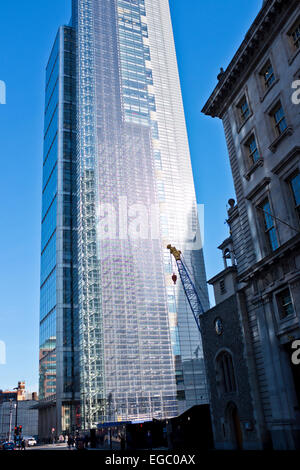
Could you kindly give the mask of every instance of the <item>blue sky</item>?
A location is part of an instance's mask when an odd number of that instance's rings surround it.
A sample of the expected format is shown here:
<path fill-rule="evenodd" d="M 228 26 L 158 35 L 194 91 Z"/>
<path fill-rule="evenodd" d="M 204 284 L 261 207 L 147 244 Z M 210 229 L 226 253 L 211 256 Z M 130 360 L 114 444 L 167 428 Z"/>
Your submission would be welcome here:
<path fill-rule="evenodd" d="M 71 0 L 15 0 L 11 2 L 1 2 L 0 19 L 0 79 L 7 83 L 7 105 L 0 105 L 0 152 L 1 160 L 0 183 L 1 216 L 0 247 L 0 340 L 7 344 L 7 365 L 0 365 L 0 389 L 15 387 L 19 380 L 25 380 L 30 390 L 37 390 L 38 376 L 39 265 L 42 157 L 43 109 L 44 97 L 44 69 L 58 26 L 69 21 Z M 221 66 L 226 67 L 262 4 L 261 0 L 170 0 L 175 38 L 191 151 L 197 197 L 199 203 L 205 204 L 205 258 L 208 279 L 222 269 L 222 261 L 216 246 L 229 235 L 225 224 L 227 200 L 234 195 L 226 147 L 221 122 L 201 115 L 201 109 L 217 82 L 216 77 Z"/>

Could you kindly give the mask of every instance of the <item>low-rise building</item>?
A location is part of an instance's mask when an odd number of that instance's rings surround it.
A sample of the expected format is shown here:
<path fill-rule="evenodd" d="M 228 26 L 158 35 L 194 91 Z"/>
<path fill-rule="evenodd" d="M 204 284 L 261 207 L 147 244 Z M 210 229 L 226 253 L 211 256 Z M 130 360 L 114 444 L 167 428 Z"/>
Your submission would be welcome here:
<path fill-rule="evenodd" d="M 237 270 L 232 249 L 232 240 L 229 238 L 218 248 L 222 250 L 225 265 L 223 270 L 207 282 L 213 286 L 216 306 L 212 308 L 200 316 L 204 355 L 210 394 L 210 405 L 215 448 L 220 450 L 243 449 L 251 450 L 264 448 L 264 437 L 258 424 L 261 420 L 262 411 L 258 403 L 255 387 L 256 381 L 253 375 L 255 370 L 253 362 L 253 353 L 249 339 L 249 332 L 243 304 L 243 298 L 240 294 L 237 279 Z"/>
<path fill-rule="evenodd" d="M 4 439 L 13 438 L 15 425 L 22 426 L 22 436 L 38 436 L 38 411 L 36 408 L 38 396 L 36 392 L 32 393 L 26 392 L 25 382 L 18 382 L 18 386 L 16 389 L 9 391 L 4 391 L 0 390 L 0 439 Z"/>
<path fill-rule="evenodd" d="M 22 436 L 38 436 L 38 410 L 33 408 L 36 404 L 36 400 L 23 400 L 18 402 L 17 421 L 17 425 L 22 427 Z M 0 404 L 0 439 L 6 439 L 10 437 L 13 438 L 14 434 L 14 429 L 16 421 L 16 401 L 7 401 Z"/>

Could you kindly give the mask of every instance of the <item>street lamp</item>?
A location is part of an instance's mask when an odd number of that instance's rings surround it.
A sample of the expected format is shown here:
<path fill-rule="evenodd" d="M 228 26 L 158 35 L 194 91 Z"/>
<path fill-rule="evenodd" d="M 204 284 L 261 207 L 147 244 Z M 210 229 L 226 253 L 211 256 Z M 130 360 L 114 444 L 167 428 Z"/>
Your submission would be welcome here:
<path fill-rule="evenodd" d="M 9 413 L 9 427 L 8 440 L 10 443 L 11 439 L 11 433 L 12 421 L 12 417 L 13 403 L 12 405 L 13 399 L 9 399 L 10 404 Z"/>
<path fill-rule="evenodd" d="M 20 388 L 19 384 L 18 387 L 13 388 L 13 390 L 17 390 L 16 403 L 16 407 L 15 424 L 15 430 L 14 441 L 16 445 L 17 437 L 16 431 L 18 428 L 18 392 Z"/>

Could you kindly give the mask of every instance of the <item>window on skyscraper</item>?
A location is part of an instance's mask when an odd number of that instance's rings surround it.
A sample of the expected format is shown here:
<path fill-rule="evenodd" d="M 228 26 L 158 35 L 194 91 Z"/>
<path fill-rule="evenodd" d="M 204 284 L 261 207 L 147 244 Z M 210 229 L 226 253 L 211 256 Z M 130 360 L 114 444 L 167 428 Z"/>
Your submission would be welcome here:
<path fill-rule="evenodd" d="M 183 390 L 178 390 L 177 393 L 177 399 L 180 401 L 185 400 L 186 396 L 185 398 L 185 391 Z"/>

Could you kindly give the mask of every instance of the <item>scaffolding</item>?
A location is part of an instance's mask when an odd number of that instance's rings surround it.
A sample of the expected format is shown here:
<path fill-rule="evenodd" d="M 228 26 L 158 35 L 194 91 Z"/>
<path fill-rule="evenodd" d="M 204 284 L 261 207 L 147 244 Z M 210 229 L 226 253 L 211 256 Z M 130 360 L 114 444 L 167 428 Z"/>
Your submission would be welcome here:
<path fill-rule="evenodd" d="M 77 143 L 78 213 L 78 257 L 79 291 L 79 323 L 80 371 L 81 421 L 81 429 L 90 429 L 96 427 L 97 423 L 104 420 L 105 412 L 104 369 L 101 300 L 101 280 L 99 255 L 97 245 L 97 236 L 95 227 L 96 215 L 97 188 L 99 187 L 97 179 L 97 146 L 96 142 L 95 93 L 94 37 L 93 32 L 94 25 L 93 4 L 92 0 L 82 0 L 73 5 L 77 26 L 77 43 L 78 47 L 77 62 L 77 92 L 78 110 L 77 133 L 78 139 Z"/>

